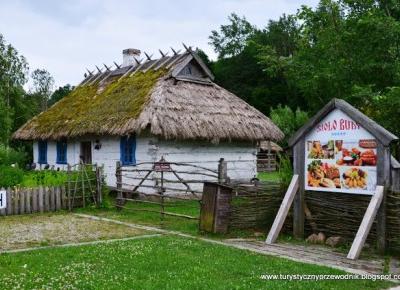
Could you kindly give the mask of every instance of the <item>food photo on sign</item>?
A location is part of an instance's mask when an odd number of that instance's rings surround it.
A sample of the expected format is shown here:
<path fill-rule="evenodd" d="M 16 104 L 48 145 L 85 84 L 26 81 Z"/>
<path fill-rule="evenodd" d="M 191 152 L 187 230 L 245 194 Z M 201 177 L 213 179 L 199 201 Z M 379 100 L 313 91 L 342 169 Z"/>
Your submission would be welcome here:
<path fill-rule="evenodd" d="M 377 155 L 377 143 L 373 136 L 360 125 L 355 122 L 348 116 L 340 110 L 334 110 L 311 131 L 306 137 L 305 156 L 306 156 L 305 169 L 306 171 L 305 182 L 307 190 L 328 191 L 342 192 L 362 194 L 373 194 L 376 187 L 377 176 L 376 171 Z"/>

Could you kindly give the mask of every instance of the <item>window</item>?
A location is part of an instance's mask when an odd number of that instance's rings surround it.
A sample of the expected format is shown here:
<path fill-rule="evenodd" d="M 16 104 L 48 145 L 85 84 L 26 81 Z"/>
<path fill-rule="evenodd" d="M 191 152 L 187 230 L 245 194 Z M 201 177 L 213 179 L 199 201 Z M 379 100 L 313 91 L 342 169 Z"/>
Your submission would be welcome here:
<path fill-rule="evenodd" d="M 136 163 L 135 155 L 136 143 L 135 136 L 124 136 L 120 138 L 120 143 L 121 161 L 122 165 L 135 165 Z"/>
<path fill-rule="evenodd" d="M 58 141 L 57 144 L 57 154 L 56 163 L 59 164 L 67 164 L 67 142 L 65 141 Z"/>
<path fill-rule="evenodd" d="M 38 144 L 38 163 L 41 164 L 47 164 L 47 141 L 39 141 Z"/>

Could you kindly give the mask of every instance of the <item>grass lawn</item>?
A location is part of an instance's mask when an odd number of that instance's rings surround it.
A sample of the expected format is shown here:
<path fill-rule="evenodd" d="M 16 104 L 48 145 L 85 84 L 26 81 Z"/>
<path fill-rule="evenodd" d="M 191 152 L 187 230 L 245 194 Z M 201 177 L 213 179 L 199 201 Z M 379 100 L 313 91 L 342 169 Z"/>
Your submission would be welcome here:
<path fill-rule="evenodd" d="M 169 216 L 165 215 L 162 220 L 160 213 L 153 212 L 141 211 L 138 209 L 153 210 L 160 211 L 160 206 L 158 205 L 141 203 L 127 202 L 125 206 L 129 208 L 118 211 L 112 205 L 108 208 L 94 209 L 96 208 L 77 209 L 76 212 L 89 214 L 134 223 L 159 227 L 165 229 L 179 231 L 194 235 L 198 235 L 198 227 L 199 221 L 195 220 Z M 200 216 L 200 205 L 198 201 L 190 200 L 184 201 L 180 201 L 166 202 L 165 211 L 175 213 L 198 217 Z M 114 200 L 109 199 L 109 204 L 114 204 Z"/>
<path fill-rule="evenodd" d="M 258 173 L 257 177 L 258 177 L 260 181 L 273 181 L 278 182 L 280 181 L 279 172 L 277 171 L 273 172 L 262 172 Z"/>
<path fill-rule="evenodd" d="M 0 255 L 0 279 L 3 289 L 352 289 L 381 289 L 392 285 L 388 282 L 365 280 L 344 280 L 306 281 L 264 280 L 260 279 L 260 275 L 265 274 L 346 274 L 341 271 L 324 267 L 294 262 L 280 258 L 264 256 L 241 250 L 173 236 L 162 236 L 143 239 L 75 247 L 47 249 L 22 253 Z"/>

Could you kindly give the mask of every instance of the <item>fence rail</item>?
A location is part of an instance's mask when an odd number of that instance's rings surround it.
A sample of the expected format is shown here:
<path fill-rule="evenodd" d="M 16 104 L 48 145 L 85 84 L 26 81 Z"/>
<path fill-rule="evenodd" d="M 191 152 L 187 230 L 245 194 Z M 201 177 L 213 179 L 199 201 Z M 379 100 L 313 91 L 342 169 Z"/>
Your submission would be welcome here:
<path fill-rule="evenodd" d="M 68 200 L 64 186 L 48 187 L 41 186 L 36 188 L 16 188 L 0 189 L 6 192 L 5 199 L 6 208 L 0 209 L 0 215 L 14 215 L 34 213 L 38 212 L 42 213 L 55 211 L 68 208 Z"/>

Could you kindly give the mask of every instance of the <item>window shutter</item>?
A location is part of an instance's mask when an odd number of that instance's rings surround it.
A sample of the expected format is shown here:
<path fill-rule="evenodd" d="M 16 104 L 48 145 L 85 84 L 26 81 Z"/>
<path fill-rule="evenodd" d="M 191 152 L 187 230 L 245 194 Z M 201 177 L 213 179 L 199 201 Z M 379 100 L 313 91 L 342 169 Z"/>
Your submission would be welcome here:
<path fill-rule="evenodd" d="M 123 166 L 124 165 L 135 165 L 136 162 L 135 157 L 136 143 L 135 136 L 129 136 L 131 137 L 123 136 L 120 140 L 120 160 Z"/>
<path fill-rule="evenodd" d="M 42 140 L 38 142 L 38 163 L 41 164 L 47 164 L 47 141 L 42 141 Z"/>

